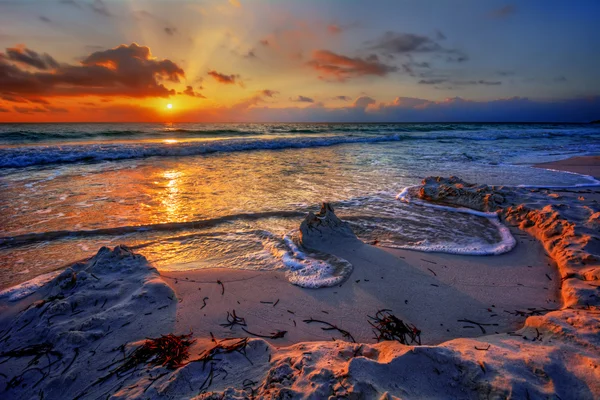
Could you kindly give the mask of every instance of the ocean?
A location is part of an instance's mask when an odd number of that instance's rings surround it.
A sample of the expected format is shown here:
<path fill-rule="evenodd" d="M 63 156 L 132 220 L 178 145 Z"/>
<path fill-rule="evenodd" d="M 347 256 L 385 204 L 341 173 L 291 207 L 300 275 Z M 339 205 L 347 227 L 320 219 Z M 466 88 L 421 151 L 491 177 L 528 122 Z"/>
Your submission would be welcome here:
<path fill-rule="evenodd" d="M 510 251 L 515 241 L 495 217 L 429 207 L 404 201 L 397 194 L 428 176 L 457 176 L 472 182 L 501 185 L 578 186 L 595 183 L 592 177 L 535 168 L 531 164 L 575 156 L 600 153 L 600 126 L 583 124 L 128 124 L 0 124 L 0 289 L 41 276 L 47 276 L 69 264 L 93 256 L 101 246 L 129 245 L 162 270 L 186 270 L 216 267 L 262 270 L 304 270 L 311 287 L 326 285 L 327 274 L 315 272 L 328 266 L 327 256 L 298 247 L 294 232 L 308 211 L 317 211 L 321 201 L 331 202 L 339 217 L 349 221 L 359 238 L 385 246 L 460 254 L 489 255 Z"/>

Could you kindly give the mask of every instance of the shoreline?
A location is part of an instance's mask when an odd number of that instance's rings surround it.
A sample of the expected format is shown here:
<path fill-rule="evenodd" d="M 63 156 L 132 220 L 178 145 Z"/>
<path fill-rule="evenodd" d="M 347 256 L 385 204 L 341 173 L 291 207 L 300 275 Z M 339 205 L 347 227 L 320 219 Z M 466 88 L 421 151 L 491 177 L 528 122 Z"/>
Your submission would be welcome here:
<path fill-rule="evenodd" d="M 304 289 L 290 284 L 283 273 L 217 269 L 161 273 L 126 248 L 102 249 L 93 259 L 65 271 L 40 292 L 11 305 L 24 311 L 11 317 L 1 309 L 0 351 L 47 336 L 67 359 L 60 364 L 63 373 L 42 384 L 50 398 L 67 394 L 97 397 L 108 390 L 117 398 L 240 398 L 289 398 L 362 396 L 381 399 L 446 396 L 451 398 L 526 397 L 596 398 L 600 393 L 600 236 L 600 190 L 587 188 L 561 189 L 488 187 L 445 178 L 426 178 L 418 195 L 453 206 L 469 206 L 480 211 L 498 211 L 518 242 L 514 250 L 498 256 L 463 256 L 382 248 L 350 240 L 325 243 L 323 249 L 352 263 L 355 269 L 349 279 L 334 288 Z M 157 365 L 136 369 L 125 379 L 110 377 L 111 383 L 102 388 L 104 371 L 89 370 L 90 361 L 99 366 L 119 362 L 145 338 L 169 333 L 182 334 L 193 332 L 196 342 L 189 348 L 193 356 L 225 345 L 222 339 L 252 337 L 238 326 L 225 327 L 227 313 L 235 309 L 238 316 L 246 318 L 246 330 L 266 336 L 287 330 L 283 339 L 249 339 L 240 350 L 220 352 L 218 360 L 185 364 L 170 371 Z M 392 308 L 395 315 L 422 330 L 423 346 L 407 346 L 391 340 L 374 344 L 366 315 L 372 315 L 380 308 Z M 597 178 L 600 174 L 600 157 L 537 164 L 550 168 L 584 168 Z M 27 360 L 0 364 L 0 372 L 11 377 Z M 329 322 L 341 330 L 323 330 L 324 324 L 307 324 L 301 321 L 310 317 Z M 23 397 L 31 397 L 37 390 L 13 387 Z M 344 333 L 348 331 L 358 343 L 353 343 Z M 92 377 L 102 382 L 90 384 Z M 547 302 L 550 291 L 556 294 Z"/>
<path fill-rule="evenodd" d="M 593 156 L 580 156 L 572 157 L 562 160 L 557 161 L 534 164 L 533 167 L 574 173 L 591 176 L 600 181 L 600 155 L 595 155 Z"/>

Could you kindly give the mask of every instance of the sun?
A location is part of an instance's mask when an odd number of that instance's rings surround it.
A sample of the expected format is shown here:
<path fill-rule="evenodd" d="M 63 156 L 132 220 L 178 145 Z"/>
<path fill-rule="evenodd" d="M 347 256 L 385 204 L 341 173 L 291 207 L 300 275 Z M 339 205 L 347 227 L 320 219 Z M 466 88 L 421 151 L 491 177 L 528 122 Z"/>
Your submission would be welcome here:
<path fill-rule="evenodd" d="M 167 104 L 166 108 L 167 106 L 167 109 L 172 109 L 173 107 L 173 105 L 171 104 Z"/>

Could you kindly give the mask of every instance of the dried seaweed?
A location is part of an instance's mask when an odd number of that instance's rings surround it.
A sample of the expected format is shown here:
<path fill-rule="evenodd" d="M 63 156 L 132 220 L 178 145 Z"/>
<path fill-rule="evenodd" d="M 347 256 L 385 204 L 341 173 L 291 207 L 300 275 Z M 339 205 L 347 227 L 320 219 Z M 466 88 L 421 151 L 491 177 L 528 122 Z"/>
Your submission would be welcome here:
<path fill-rule="evenodd" d="M 499 326 L 499 324 L 495 323 L 481 323 L 466 319 L 461 319 L 456 321 L 461 322 L 463 322 L 475 325 L 477 325 L 480 329 L 483 334 L 486 334 L 486 330 L 485 330 L 484 326 Z M 466 328 L 466 326 L 462 327 L 465 328 Z"/>
<path fill-rule="evenodd" d="M 341 333 L 344 338 L 350 340 L 354 343 L 356 343 L 355 339 L 354 338 L 349 332 L 338 327 L 328 322 L 311 318 L 310 319 L 304 320 L 302 321 L 308 324 L 316 322 L 316 323 L 320 323 L 329 326 L 325 328 L 320 328 L 325 331 L 336 330 Z"/>
<path fill-rule="evenodd" d="M 393 315 L 389 309 L 384 309 L 377 311 L 374 317 L 368 316 L 372 320 L 367 322 L 372 326 L 376 341 L 392 341 L 394 340 L 406 345 L 414 343 L 421 345 L 421 338 L 420 340 L 421 331 L 414 326 L 403 322 L 402 320 Z"/>
<path fill-rule="evenodd" d="M 507 313 L 516 316 L 528 317 L 531 316 L 540 316 L 552 311 L 557 311 L 555 310 L 544 308 L 527 308 L 527 311 L 516 310 L 513 312 L 507 310 L 503 310 Z"/>
<path fill-rule="evenodd" d="M 242 327 L 241 329 L 245 332 L 249 334 L 257 337 L 271 339 L 275 339 L 284 338 L 284 337 L 287 332 L 288 331 L 275 330 L 277 331 L 273 332 L 269 335 L 264 335 L 251 332 L 246 329 Z"/>
<path fill-rule="evenodd" d="M 234 326 L 238 325 L 243 326 L 247 326 L 245 319 L 236 315 L 236 311 L 232 309 L 232 312 L 227 311 L 227 323 L 221 324 L 220 325 L 224 327 L 229 327 L 227 328 L 233 329 Z"/>
<path fill-rule="evenodd" d="M 138 347 L 122 360 L 117 362 L 124 361 L 121 365 L 113 369 L 106 375 L 100 378 L 90 386 L 103 383 L 115 375 L 120 376 L 131 371 L 140 364 L 146 364 L 165 367 L 169 369 L 174 369 L 183 365 L 183 362 L 189 358 L 189 347 L 196 341 L 191 338 L 191 334 L 177 336 L 172 334 L 162 335 L 158 338 L 147 339 L 142 345 Z M 107 369 L 117 363 L 113 363 L 99 370 Z"/>
<path fill-rule="evenodd" d="M 41 375 L 40 379 L 34 383 L 32 387 L 36 387 L 40 382 L 50 375 L 53 365 L 62 360 L 63 354 L 55 350 L 53 344 L 48 342 L 27 346 L 0 353 L 0 357 L 6 357 L 2 364 L 11 358 L 33 357 L 27 364 L 23 371 L 9 380 L 6 387 L 7 389 L 14 388 L 20 385 L 25 381 L 24 376 L 31 372 L 36 372 Z M 39 365 L 39 361 L 42 357 L 46 357 L 48 363 L 43 367 L 36 367 Z M 57 357 L 54 361 L 51 360 L 51 356 Z"/>
<path fill-rule="evenodd" d="M 201 353 L 198 358 L 189 361 L 189 363 L 196 362 L 202 362 L 205 364 L 209 362 L 218 360 L 215 357 L 221 354 L 226 354 L 234 352 L 238 352 L 243 355 L 252 365 L 253 363 L 248 358 L 245 351 L 248 343 L 249 338 L 245 338 L 233 339 L 225 339 L 218 341 L 215 340 L 215 345 Z"/>

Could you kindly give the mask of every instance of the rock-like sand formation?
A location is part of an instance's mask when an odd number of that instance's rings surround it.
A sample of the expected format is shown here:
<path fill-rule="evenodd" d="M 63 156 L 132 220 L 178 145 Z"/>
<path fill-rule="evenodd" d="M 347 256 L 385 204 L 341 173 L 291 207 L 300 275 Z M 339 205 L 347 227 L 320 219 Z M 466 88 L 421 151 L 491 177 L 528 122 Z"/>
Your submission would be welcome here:
<path fill-rule="evenodd" d="M 169 333 L 176 302 L 172 291 L 142 257 L 120 247 L 112 251 L 103 249 L 87 263 L 67 270 L 44 287 L 38 295 L 40 300 L 3 324 L 0 340 L 2 390 L 4 398 L 147 398 L 246 399 L 319 398 L 388 399 L 411 398 L 532 398 L 591 399 L 600 397 L 600 287 L 599 205 L 584 194 L 535 189 L 494 187 L 469 184 L 457 178 L 427 178 L 421 186 L 409 190 L 412 197 L 448 206 L 459 206 L 487 212 L 497 212 L 507 222 L 529 232 L 539 239 L 557 262 L 562 278 L 563 307 L 557 311 L 538 309 L 521 311 L 527 317 L 524 328 L 509 334 L 495 334 L 472 339 L 454 339 L 436 346 L 408 346 L 392 341 L 364 345 L 344 341 L 308 342 L 278 349 L 263 339 L 212 341 L 201 337 L 190 349 L 190 362 L 171 369 L 153 364 L 139 364 L 125 375 L 116 374 L 97 382 L 124 362 L 143 337 Z M 301 244 L 309 248 L 331 241 L 356 240 L 348 227 L 334 215 L 330 207 L 324 206 L 319 215 L 310 215 L 301 226 Z M 40 357 L 23 354 L 23 348 L 42 345 L 48 350 Z"/>

